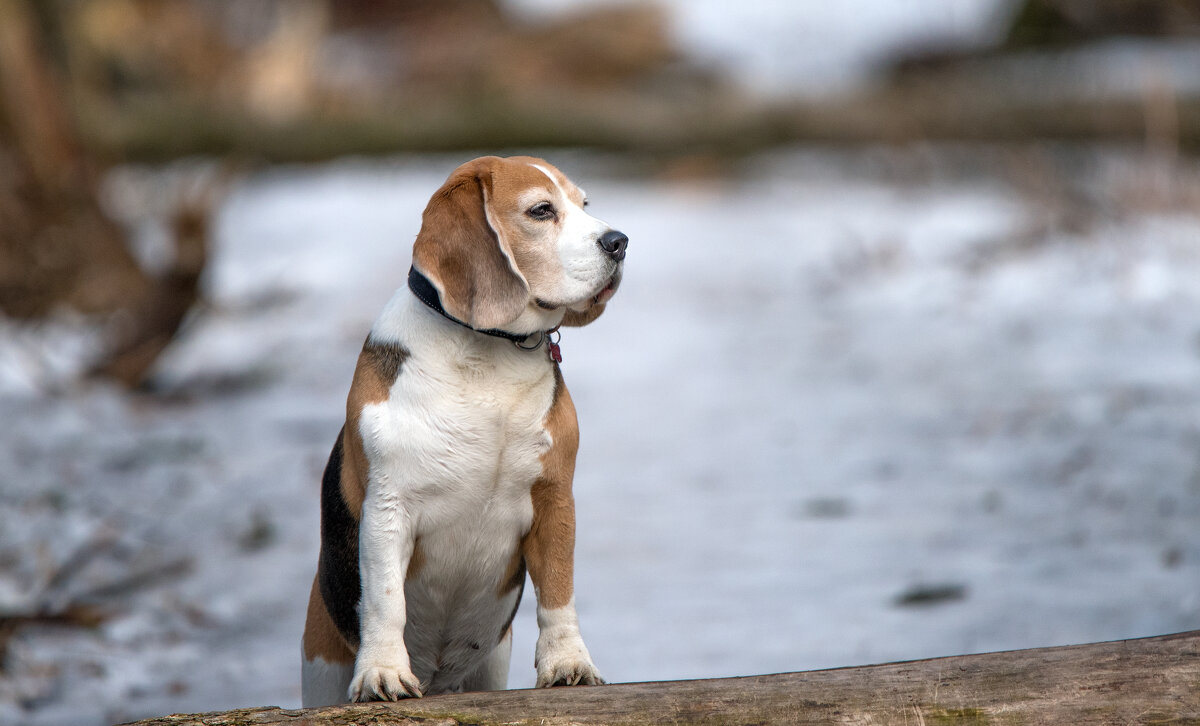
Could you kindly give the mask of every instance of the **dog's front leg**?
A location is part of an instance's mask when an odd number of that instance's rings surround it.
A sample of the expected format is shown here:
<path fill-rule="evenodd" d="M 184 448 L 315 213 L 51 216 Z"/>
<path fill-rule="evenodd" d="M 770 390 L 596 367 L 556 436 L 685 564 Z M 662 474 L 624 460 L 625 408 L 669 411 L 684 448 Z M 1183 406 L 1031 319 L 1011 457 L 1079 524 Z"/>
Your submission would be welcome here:
<path fill-rule="evenodd" d="M 404 580 L 414 548 L 412 527 L 400 497 L 382 481 L 373 481 L 368 487 L 359 528 L 359 563 L 362 585 L 360 643 L 349 693 L 351 701 L 390 700 L 421 696 L 420 683 L 412 672 L 404 637 L 406 618 Z"/>
<path fill-rule="evenodd" d="M 553 442 L 550 450 L 542 455 L 543 475 L 534 483 L 531 492 L 534 513 L 531 529 L 522 542 L 522 553 L 536 594 L 539 635 L 535 648 L 536 686 L 541 687 L 564 685 L 596 685 L 605 683 L 593 663 L 580 633 L 573 591 L 573 564 L 575 537 L 575 519 L 572 483 L 578 439 L 575 411 L 569 395 L 560 378 L 555 399 L 547 419 L 546 428 Z"/>
<path fill-rule="evenodd" d="M 538 687 L 566 685 L 596 685 L 605 683 L 594 665 L 580 633 L 573 592 L 573 567 L 574 525 L 573 500 L 568 487 L 564 495 L 560 490 L 557 496 L 544 491 L 540 493 L 542 501 L 535 505 L 534 527 L 526 539 L 525 558 L 537 600 L 537 620 L 539 632 L 535 653 Z M 551 485 L 539 481 L 535 488 Z M 535 490 L 535 502 L 540 498 Z"/>

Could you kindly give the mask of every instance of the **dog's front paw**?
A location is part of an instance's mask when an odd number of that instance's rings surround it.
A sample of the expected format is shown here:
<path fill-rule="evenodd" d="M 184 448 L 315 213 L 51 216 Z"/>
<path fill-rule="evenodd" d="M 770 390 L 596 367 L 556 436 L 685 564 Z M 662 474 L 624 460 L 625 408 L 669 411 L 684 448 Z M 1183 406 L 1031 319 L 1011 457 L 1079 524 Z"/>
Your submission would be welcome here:
<path fill-rule="evenodd" d="M 349 690 L 350 701 L 374 701 L 378 700 L 393 701 L 411 697 L 418 698 L 422 696 L 420 685 L 417 679 L 407 667 L 379 666 L 372 665 L 356 668 Z"/>
<path fill-rule="evenodd" d="M 539 665 L 536 685 L 540 688 L 562 686 L 589 685 L 602 685 L 606 683 L 590 660 L 585 658 L 577 660 L 567 659 L 559 661 L 554 661 Z"/>
<path fill-rule="evenodd" d="M 592 685 L 602 685 L 606 683 L 596 669 L 585 646 L 580 642 L 573 645 L 562 644 L 538 654 L 536 665 L 537 671 L 536 686 L 540 688 L 559 686 Z"/>

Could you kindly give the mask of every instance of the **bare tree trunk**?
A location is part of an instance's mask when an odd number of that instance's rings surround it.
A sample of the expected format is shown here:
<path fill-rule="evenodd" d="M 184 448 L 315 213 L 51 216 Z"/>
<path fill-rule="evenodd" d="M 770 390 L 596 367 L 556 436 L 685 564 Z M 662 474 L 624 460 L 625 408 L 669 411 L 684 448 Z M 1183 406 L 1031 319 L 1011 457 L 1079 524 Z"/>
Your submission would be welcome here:
<path fill-rule="evenodd" d="M 112 328 L 109 349 L 90 371 L 132 387 L 141 384 L 200 296 L 199 282 L 207 260 L 208 220 L 216 201 L 211 195 L 184 205 L 172 221 L 176 254 L 173 266 L 160 278 L 152 281 L 139 266 L 125 241 L 125 233 L 102 213 L 98 200 L 98 170 L 80 141 L 66 101 L 66 94 L 45 49 L 50 44 L 29 4 L 38 0 L 0 0 L 0 312 L 19 318 L 42 318 L 60 304 L 88 313 L 124 311 L 123 324 Z"/>
<path fill-rule="evenodd" d="M 84 312 L 106 312 L 127 307 L 146 292 L 148 281 L 124 242 L 122 230 L 105 217 L 98 206 L 95 171 L 84 153 L 65 102 L 65 93 L 44 51 L 46 43 L 26 0 L 0 0 L 0 311 L 19 318 L 41 317 L 61 303 Z"/>
<path fill-rule="evenodd" d="M 32 172 L 37 184 L 44 190 L 75 191 L 88 181 L 80 179 L 82 155 L 64 104 L 61 88 L 45 58 L 36 22 L 24 0 L 0 0 L 0 90 L 3 94 L 0 106 L 6 110 L 5 119 L 10 127 L 19 153 Z"/>

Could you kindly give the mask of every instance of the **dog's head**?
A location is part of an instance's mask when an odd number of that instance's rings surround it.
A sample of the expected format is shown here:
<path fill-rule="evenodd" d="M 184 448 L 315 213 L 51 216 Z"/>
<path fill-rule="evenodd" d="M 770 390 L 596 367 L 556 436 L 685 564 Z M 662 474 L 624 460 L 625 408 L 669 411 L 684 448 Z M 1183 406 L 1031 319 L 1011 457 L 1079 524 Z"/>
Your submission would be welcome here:
<path fill-rule="evenodd" d="M 519 334 L 548 329 L 559 324 L 584 325 L 598 317 L 620 284 L 627 237 L 584 211 L 587 201 L 583 192 L 548 162 L 530 157 L 481 157 L 458 167 L 429 201 L 413 251 L 413 265 L 437 287 L 443 306 L 450 315 L 477 329 L 500 329 Z"/>

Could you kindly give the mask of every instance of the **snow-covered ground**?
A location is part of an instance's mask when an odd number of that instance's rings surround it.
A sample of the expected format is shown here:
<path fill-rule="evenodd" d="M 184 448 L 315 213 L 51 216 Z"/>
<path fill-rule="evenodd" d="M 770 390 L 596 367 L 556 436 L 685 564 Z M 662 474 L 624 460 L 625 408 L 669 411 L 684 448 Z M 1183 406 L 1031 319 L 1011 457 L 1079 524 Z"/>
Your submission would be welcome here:
<path fill-rule="evenodd" d="M 587 188 L 596 213 L 631 236 L 626 282 L 601 321 L 563 335 L 564 370 L 580 414 L 578 601 L 584 633 L 597 663 L 611 681 L 726 676 L 1131 637 L 1200 628 L 1200 166 L 1149 160 L 1123 150 L 910 149 L 775 151 L 720 177 L 632 177 L 607 158 L 555 152 L 551 159 Z M 0 612 L 93 602 L 107 618 L 95 629 L 30 626 L 16 632 L 0 672 L 0 724 L 101 724 L 170 712 L 298 702 L 299 635 L 316 558 L 318 477 L 340 423 L 354 360 L 370 322 L 405 274 L 421 208 L 459 156 L 275 169 L 243 180 L 221 209 L 208 287 L 211 302 L 162 361 L 159 396 L 127 396 L 104 386 L 52 385 L 79 342 L 68 319 L 37 332 L 2 323 L 0 363 Z M 531 686 L 535 626 L 529 592 L 518 618 L 511 685 Z"/>

